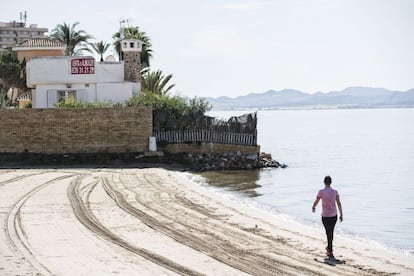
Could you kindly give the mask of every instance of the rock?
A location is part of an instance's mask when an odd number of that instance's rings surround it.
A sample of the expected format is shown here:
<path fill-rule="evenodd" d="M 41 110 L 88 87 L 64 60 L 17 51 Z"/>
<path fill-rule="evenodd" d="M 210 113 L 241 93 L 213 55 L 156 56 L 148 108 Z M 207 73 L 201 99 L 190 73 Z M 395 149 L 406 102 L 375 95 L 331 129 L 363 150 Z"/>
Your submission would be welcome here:
<path fill-rule="evenodd" d="M 260 154 L 260 158 L 264 159 L 264 158 L 268 159 L 272 159 L 272 158 L 271 154 L 268 154 L 264 152 L 261 152 Z"/>
<path fill-rule="evenodd" d="M 253 154 L 245 156 L 245 159 L 250 160 L 256 160 L 257 159 L 257 155 Z"/>
<path fill-rule="evenodd" d="M 249 170 L 257 168 L 273 167 L 276 168 L 280 167 L 285 168 L 288 166 L 284 164 L 281 164 L 275 160 L 270 158 L 271 155 L 262 153 L 259 155 L 254 154 L 244 155 L 239 151 L 235 152 L 221 153 L 201 154 L 191 154 L 191 153 L 186 156 L 189 162 L 192 162 L 195 170 L 205 171 L 208 170 L 240 169 L 247 169 Z"/>

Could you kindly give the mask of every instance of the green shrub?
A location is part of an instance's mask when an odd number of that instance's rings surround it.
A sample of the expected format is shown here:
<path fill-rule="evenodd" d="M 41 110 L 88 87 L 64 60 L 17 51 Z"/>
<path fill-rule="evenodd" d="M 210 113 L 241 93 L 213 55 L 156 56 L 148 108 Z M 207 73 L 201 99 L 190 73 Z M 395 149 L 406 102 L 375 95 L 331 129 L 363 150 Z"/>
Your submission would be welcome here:
<path fill-rule="evenodd" d="M 26 109 L 28 108 L 32 108 L 32 104 L 33 103 L 29 102 L 27 103 L 22 107 Z"/>
<path fill-rule="evenodd" d="M 118 107 L 123 106 L 122 104 L 118 103 L 113 104 L 108 102 L 93 102 L 95 103 L 87 102 L 81 102 L 70 98 L 66 101 L 61 101 L 55 104 L 55 107 L 60 108 L 101 108 Z"/>
<path fill-rule="evenodd" d="M 191 99 L 189 98 L 176 95 L 171 96 L 167 94 L 160 94 L 147 91 L 143 91 L 127 100 L 127 106 L 147 106 L 152 107 L 155 112 L 163 112 L 168 118 L 168 122 L 174 121 L 175 123 L 170 126 L 164 125 L 159 127 L 165 130 L 188 129 L 193 123 L 190 119 L 202 116 L 213 107 L 211 105 L 206 99 L 196 97 Z"/>

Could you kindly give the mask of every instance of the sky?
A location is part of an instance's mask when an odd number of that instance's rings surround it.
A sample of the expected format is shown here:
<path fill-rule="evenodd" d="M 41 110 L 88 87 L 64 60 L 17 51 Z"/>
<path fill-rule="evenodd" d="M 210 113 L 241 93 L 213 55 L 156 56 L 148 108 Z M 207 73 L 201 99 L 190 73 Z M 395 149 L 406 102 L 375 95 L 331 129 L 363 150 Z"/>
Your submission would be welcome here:
<path fill-rule="evenodd" d="M 126 1 L 80 0 L 63 1 L 57 0 L 31 0 L 9 1 L 1 0 L 0 22 L 19 21 L 21 12 L 27 11 L 27 24 L 36 24 L 51 30 L 58 24 L 79 22 L 78 30 L 82 29 L 94 36 L 96 41 L 113 42 L 112 35 L 118 31 L 121 19 L 127 19 L 129 26 L 137 26 L 151 38 L 154 57 L 151 61 L 151 69 L 174 75 L 171 82 L 176 84 L 174 92 L 185 96 L 210 97 L 228 96 L 235 97 L 252 93 L 262 93 L 269 90 L 296 89 L 308 93 L 339 91 L 351 86 L 383 87 L 392 90 L 404 91 L 414 88 L 414 0 L 179 0 Z M 109 50 L 107 55 L 116 53 Z"/>

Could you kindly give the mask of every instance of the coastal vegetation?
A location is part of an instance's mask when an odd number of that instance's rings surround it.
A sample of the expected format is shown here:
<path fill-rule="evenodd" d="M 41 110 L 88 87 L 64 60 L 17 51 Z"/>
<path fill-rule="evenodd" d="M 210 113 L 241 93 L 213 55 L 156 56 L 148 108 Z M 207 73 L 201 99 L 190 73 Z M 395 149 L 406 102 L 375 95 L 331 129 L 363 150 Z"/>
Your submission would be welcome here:
<path fill-rule="evenodd" d="M 16 87 L 14 88 L 26 89 L 26 61 L 24 60 L 21 62 L 18 60 L 17 53 L 13 51 L 9 48 L 10 49 L 0 52 L 0 82 L 4 88 Z"/>
<path fill-rule="evenodd" d="M 103 56 L 108 49 L 110 45 L 110 44 L 107 43 L 103 41 L 98 41 L 100 42 L 90 43 L 89 44 L 96 53 L 100 56 L 100 60 L 101 62 L 105 60 L 104 59 Z"/>
<path fill-rule="evenodd" d="M 166 130 L 187 129 L 191 127 L 194 120 L 201 117 L 212 108 L 209 102 L 202 98 L 195 97 L 191 98 L 177 95 L 159 94 L 149 91 L 144 91 L 130 98 L 127 102 L 127 106 L 148 106 L 153 108 L 154 112 L 154 119 L 155 127 L 160 130 Z"/>
<path fill-rule="evenodd" d="M 106 108 L 118 106 L 122 106 L 122 104 L 117 103 L 113 104 L 108 102 L 85 102 L 77 101 L 73 98 L 70 98 L 65 101 L 60 101 L 54 105 L 56 106 L 54 107 L 61 108 Z"/>
<path fill-rule="evenodd" d="M 11 105 L 11 101 L 8 99 L 7 94 L 8 88 L 2 84 L 0 82 L 0 108 L 5 108 Z"/>
<path fill-rule="evenodd" d="M 12 97 L 8 97 L 8 92 L 10 88 L 16 88 L 20 89 L 24 91 L 27 90 L 26 81 L 26 62 L 24 59 L 21 63 L 18 59 L 16 53 L 9 48 L 4 51 L 0 51 L 0 108 L 7 108 L 12 106 L 16 103 L 13 103 Z"/>
<path fill-rule="evenodd" d="M 65 55 L 70 56 L 75 56 L 82 55 L 82 51 L 91 52 L 91 50 L 87 47 L 89 40 L 94 37 L 83 30 L 75 30 L 79 22 L 76 22 L 72 24 L 62 23 L 64 24 L 59 24 L 52 30 L 51 37 L 52 37 L 66 45 Z"/>
<path fill-rule="evenodd" d="M 165 76 L 161 70 L 153 71 L 151 71 L 148 67 L 141 70 L 141 75 L 142 77 L 141 82 L 141 86 L 143 91 L 150 91 L 156 94 L 163 95 L 167 94 L 175 85 L 176 84 L 169 84 L 167 83 L 171 80 L 172 76 L 171 74 Z"/>

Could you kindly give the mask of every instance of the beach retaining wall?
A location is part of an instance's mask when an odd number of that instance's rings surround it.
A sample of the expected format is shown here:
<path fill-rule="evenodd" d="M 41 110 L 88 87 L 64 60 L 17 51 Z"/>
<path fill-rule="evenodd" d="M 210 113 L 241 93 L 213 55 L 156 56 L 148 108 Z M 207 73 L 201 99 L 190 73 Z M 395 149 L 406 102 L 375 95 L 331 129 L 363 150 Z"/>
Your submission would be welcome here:
<path fill-rule="evenodd" d="M 173 154 L 180 153 L 206 153 L 204 154 L 217 153 L 235 152 L 239 151 L 243 154 L 260 154 L 260 146 L 255 146 L 233 145 L 229 144 L 209 143 L 190 143 L 192 144 L 184 143 L 179 143 L 175 144 L 158 145 L 158 150 Z"/>
<path fill-rule="evenodd" d="M 124 107 L 120 108 L 91 108 L 69 109 L 64 108 L 44 109 L 0 109 L 0 153 L 40 153 L 44 154 L 113 153 L 146 152 L 149 147 L 149 138 L 152 134 L 152 109 L 145 107 Z"/>

